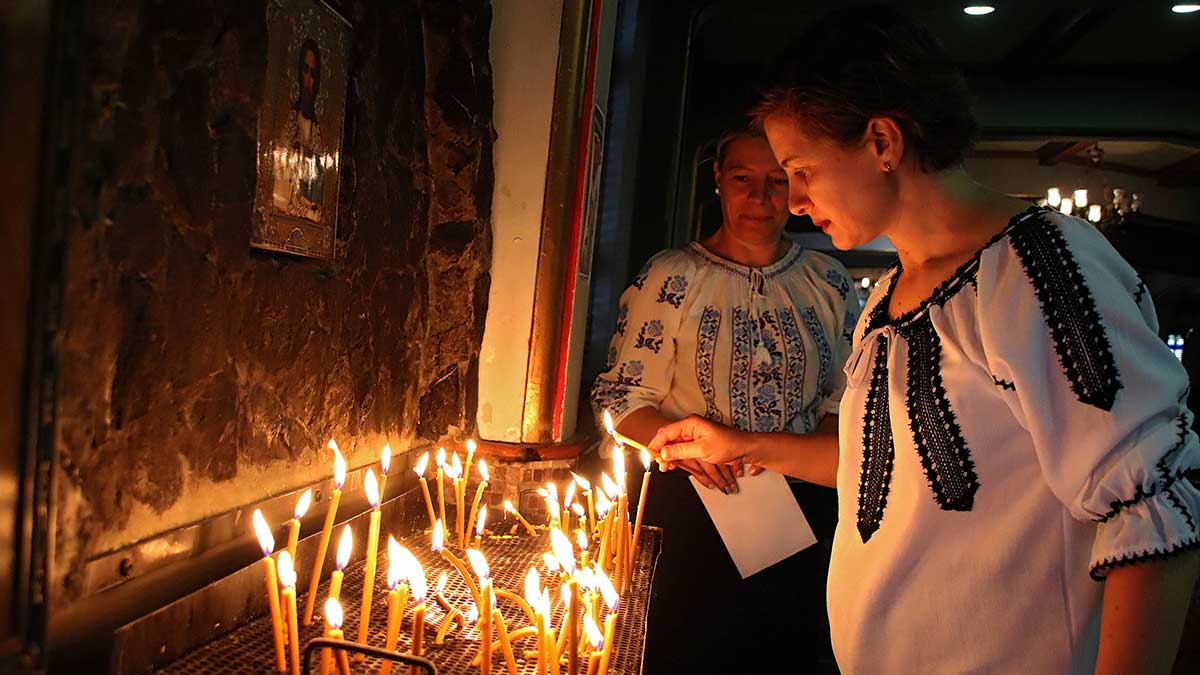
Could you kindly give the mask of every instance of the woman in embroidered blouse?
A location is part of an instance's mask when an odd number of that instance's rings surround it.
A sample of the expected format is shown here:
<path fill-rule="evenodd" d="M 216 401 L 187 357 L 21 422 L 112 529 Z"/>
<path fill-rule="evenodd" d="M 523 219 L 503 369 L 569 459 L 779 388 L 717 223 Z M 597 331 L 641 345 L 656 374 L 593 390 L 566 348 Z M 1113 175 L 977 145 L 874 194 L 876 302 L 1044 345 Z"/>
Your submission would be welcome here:
<path fill-rule="evenodd" d="M 609 368 L 596 382 L 591 397 L 597 414 L 607 407 L 622 433 L 647 443 L 660 425 L 695 413 L 746 430 L 800 433 L 836 429 L 836 413 L 844 381 L 842 369 L 859 308 L 848 273 L 835 259 L 806 249 L 782 235 L 787 218 L 787 181 L 762 133 L 743 130 L 722 137 L 714 166 L 723 219 L 721 227 L 705 241 L 655 255 L 622 296 L 618 323 L 609 356 Z M 836 509 L 834 492 L 800 482 L 794 491 L 824 546 L 813 547 L 742 581 L 685 473 L 656 475 L 647 506 L 647 522 L 665 527 L 648 625 L 645 672 L 748 672 L 775 659 L 779 644 L 809 644 L 812 659 L 829 652 L 823 584 Z M 707 488 L 734 493 L 741 469 L 694 461 L 681 464 Z M 738 633 L 738 650 L 704 648 L 721 642 Z M 801 624 L 780 620 L 787 614 L 808 616 Z M 718 620 L 698 627 L 693 619 L 700 614 Z"/>
<path fill-rule="evenodd" d="M 931 36 L 887 7 L 840 10 L 813 30 L 792 77 L 768 94 L 756 113 L 790 181 L 790 210 L 809 215 L 844 250 L 886 234 L 898 249 L 900 265 L 882 278 L 857 327 L 840 414 L 840 442 L 825 435 L 748 434 L 694 416 L 660 429 L 650 445 L 671 461 L 749 462 L 838 489 L 840 496 L 827 599 L 835 654 L 844 673 L 1168 673 L 1174 660 L 1198 565 L 1200 494 L 1184 475 L 1200 465 L 1200 445 L 1191 427 L 1186 373 L 1159 338 L 1152 301 L 1135 273 L 1089 223 L 1015 201 L 972 182 L 960 166 L 975 130 L 963 79 Z"/>

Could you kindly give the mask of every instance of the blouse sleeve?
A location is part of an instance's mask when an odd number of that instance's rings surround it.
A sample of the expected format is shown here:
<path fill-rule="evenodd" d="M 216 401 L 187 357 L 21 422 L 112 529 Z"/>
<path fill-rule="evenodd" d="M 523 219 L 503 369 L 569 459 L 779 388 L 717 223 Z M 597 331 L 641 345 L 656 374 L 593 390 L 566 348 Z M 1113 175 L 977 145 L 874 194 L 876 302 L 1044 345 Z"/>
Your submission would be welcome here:
<path fill-rule="evenodd" d="M 598 418 L 607 408 L 616 424 L 633 411 L 646 406 L 658 407 L 666 397 L 674 378 L 676 345 L 675 340 L 683 315 L 683 303 L 692 280 L 686 254 L 679 251 L 666 251 L 653 257 L 620 297 L 616 329 L 610 345 L 606 371 L 598 375 L 591 392 L 591 401 L 594 413 Z"/>
<path fill-rule="evenodd" d="M 1200 465 L 1200 445 L 1191 429 L 1192 415 L 1185 406 L 1188 383 L 1184 368 L 1157 335 L 1157 321 L 1150 297 L 1137 275 L 1094 227 L 1080 221 L 1042 212 L 1014 226 L 1007 243 L 986 249 L 980 265 L 978 284 L 980 333 L 988 366 L 1017 418 L 1031 435 L 1046 483 L 1077 519 L 1098 522 L 1089 565 L 1092 577 L 1101 581 L 1113 567 L 1166 556 L 1200 545 L 1200 494 L 1184 474 Z"/>
<path fill-rule="evenodd" d="M 827 279 L 840 291 L 832 296 L 834 309 L 835 323 L 830 335 L 830 340 L 833 362 L 830 375 L 819 394 L 820 401 L 817 407 L 818 421 L 826 415 L 838 413 L 842 396 L 846 387 L 846 377 L 844 371 L 844 366 L 852 351 L 853 334 L 860 315 L 860 310 L 857 293 L 852 278 L 841 263 L 831 258 L 829 268 L 826 272 Z"/>

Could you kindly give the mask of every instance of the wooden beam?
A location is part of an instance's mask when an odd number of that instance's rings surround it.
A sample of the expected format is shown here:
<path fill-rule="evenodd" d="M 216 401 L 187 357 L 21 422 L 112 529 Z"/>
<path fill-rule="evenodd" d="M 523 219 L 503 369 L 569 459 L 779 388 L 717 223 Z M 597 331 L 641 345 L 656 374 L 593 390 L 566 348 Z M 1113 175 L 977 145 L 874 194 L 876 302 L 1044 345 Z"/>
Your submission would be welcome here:
<path fill-rule="evenodd" d="M 1200 153 L 1195 153 L 1188 157 L 1160 169 L 1157 174 L 1158 184 L 1165 187 L 1175 187 L 1193 185 L 1200 185 Z"/>
<path fill-rule="evenodd" d="M 1118 173 L 1145 178 L 1155 178 L 1159 176 L 1160 172 L 1123 164 L 1104 161 L 1098 168 L 1088 158 L 1073 156 L 1060 159 L 1061 163 L 1093 169 L 1103 172 Z M 1034 161 L 1039 161 L 1038 153 L 1031 151 L 995 150 L 979 150 L 971 153 L 971 158 L 980 159 L 1012 159 Z"/>
<path fill-rule="evenodd" d="M 1040 165 L 1051 166 L 1074 156 L 1092 146 L 1096 142 L 1093 140 L 1078 140 L 1074 141 L 1054 141 L 1048 142 L 1035 151 Z"/>
<path fill-rule="evenodd" d="M 1060 7 L 1050 10 L 1045 19 L 1030 33 L 1009 51 L 1001 62 L 1008 66 L 1037 66 L 1056 62 L 1087 35 L 1112 15 L 1113 8 L 1092 8 L 1084 9 Z"/>

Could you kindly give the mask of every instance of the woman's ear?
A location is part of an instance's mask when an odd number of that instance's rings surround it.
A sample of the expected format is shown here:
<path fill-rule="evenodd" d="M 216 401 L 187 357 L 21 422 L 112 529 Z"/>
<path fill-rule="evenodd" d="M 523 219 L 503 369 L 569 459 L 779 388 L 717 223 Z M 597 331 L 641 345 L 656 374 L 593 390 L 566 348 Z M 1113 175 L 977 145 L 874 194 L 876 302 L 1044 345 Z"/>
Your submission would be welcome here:
<path fill-rule="evenodd" d="M 714 182 L 719 189 L 720 178 L 721 172 L 717 160 L 714 159 L 713 164 L 713 170 Z"/>
<path fill-rule="evenodd" d="M 890 168 L 884 167 L 899 167 L 904 157 L 904 136 L 896 120 L 891 117 L 873 117 L 868 122 L 866 132 L 866 141 L 881 169 L 890 173 Z"/>

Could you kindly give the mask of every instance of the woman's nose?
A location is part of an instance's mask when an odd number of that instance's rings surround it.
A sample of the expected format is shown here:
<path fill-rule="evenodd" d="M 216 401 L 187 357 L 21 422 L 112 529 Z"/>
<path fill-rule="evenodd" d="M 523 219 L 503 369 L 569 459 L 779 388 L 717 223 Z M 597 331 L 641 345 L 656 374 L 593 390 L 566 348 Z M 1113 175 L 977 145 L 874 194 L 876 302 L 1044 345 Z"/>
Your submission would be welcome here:
<path fill-rule="evenodd" d="M 791 213 L 798 216 L 802 216 L 807 214 L 811 204 L 805 189 L 799 185 L 799 181 L 793 180 L 789 180 L 788 206 Z"/>

